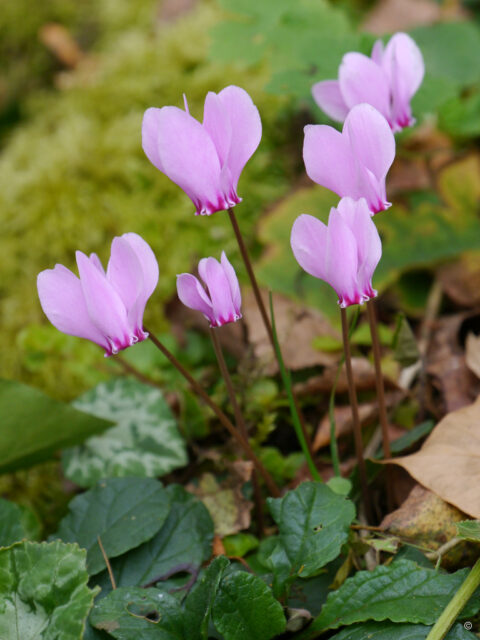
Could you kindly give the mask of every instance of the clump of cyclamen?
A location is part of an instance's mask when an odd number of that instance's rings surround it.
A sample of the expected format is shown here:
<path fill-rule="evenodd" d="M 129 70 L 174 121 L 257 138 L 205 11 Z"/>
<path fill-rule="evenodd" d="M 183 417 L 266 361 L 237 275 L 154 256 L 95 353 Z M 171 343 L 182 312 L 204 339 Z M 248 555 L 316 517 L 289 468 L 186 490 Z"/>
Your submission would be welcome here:
<path fill-rule="evenodd" d="M 142 126 L 142 144 L 145 153 L 152 164 L 186 192 L 194 204 L 197 215 L 208 215 L 234 206 L 241 201 L 237 191 L 238 182 L 243 168 L 258 146 L 261 138 L 262 128 L 258 110 L 247 92 L 237 86 L 228 86 L 217 94 L 210 91 L 205 98 L 203 124 L 189 114 L 185 98 L 185 111 L 173 106 L 146 109 Z"/>
<path fill-rule="evenodd" d="M 311 215 L 301 214 L 294 223 L 291 234 L 291 246 L 297 261 L 306 272 L 328 283 L 337 292 L 339 305 L 343 308 L 355 304 L 360 304 L 375 297 L 377 293 L 372 286 L 372 277 L 381 256 L 381 241 L 365 198 L 355 201 L 350 198 L 343 198 L 336 208 L 331 209 L 327 225 Z"/>
<path fill-rule="evenodd" d="M 361 104 L 356 106 L 349 112 L 341 132 L 327 125 L 306 125 L 303 154 L 307 174 L 315 182 L 335 192 L 341 197 L 349 197 L 355 200 L 365 198 L 372 213 L 376 213 L 392 206 L 387 200 L 385 182 L 387 173 L 395 158 L 395 138 L 385 118 L 374 108 L 367 104 Z"/>
<path fill-rule="evenodd" d="M 322 110 L 333 119 L 343 122 L 352 107 L 361 103 L 367 103 L 373 106 L 385 117 L 394 133 L 415 123 L 411 110 L 410 102 L 420 86 L 424 77 L 425 67 L 421 52 L 411 37 L 404 33 L 396 33 L 385 46 L 380 39 L 375 43 L 370 57 L 357 52 L 346 53 L 339 68 L 338 79 L 319 82 L 312 87 L 313 97 Z"/>
<path fill-rule="evenodd" d="M 57 263 L 54 269 L 43 270 L 37 277 L 37 285 L 41 306 L 48 319 L 57 329 L 66 334 L 88 339 L 104 348 L 106 357 L 148 338 L 148 333 L 143 330 L 143 315 L 147 301 L 157 285 L 159 274 L 158 264 L 151 248 L 140 236 L 133 232 L 114 238 L 106 273 L 96 254 L 86 255 L 79 250 L 75 253 L 80 278 L 64 266 Z"/>
<path fill-rule="evenodd" d="M 211 327 L 218 327 L 237 320 L 241 318 L 241 294 L 237 276 L 233 267 L 227 258 L 225 252 L 222 253 L 220 262 L 212 257 L 204 258 L 199 262 L 198 269 L 199 274 L 206 285 L 207 291 L 193 274 L 184 273 L 177 276 L 177 289 L 178 295 L 183 304 L 190 308 L 201 312 L 209 322 Z"/>

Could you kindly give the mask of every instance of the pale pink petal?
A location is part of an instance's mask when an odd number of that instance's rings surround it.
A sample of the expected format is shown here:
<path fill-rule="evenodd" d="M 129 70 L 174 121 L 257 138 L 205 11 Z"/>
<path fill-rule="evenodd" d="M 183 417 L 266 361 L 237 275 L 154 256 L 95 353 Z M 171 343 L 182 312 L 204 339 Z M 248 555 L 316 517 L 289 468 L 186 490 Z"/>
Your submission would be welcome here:
<path fill-rule="evenodd" d="M 233 304 L 235 308 L 237 315 L 241 316 L 241 293 L 239 284 L 237 276 L 235 271 L 233 267 L 229 261 L 224 251 L 223 250 L 221 257 L 221 264 L 227 277 L 229 283 Z"/>
<path fill-rule="evenodd" d="M 51 323 L 60 331 L 66 334 L 90 340 L 106 349 L 109 349 L 108 342 L 104 336 L 92 322 L 88 314 L 80 281 L 71 271 L 62 265 L 57 264 L 54 269 L 48 269 L 41 272 L 37 278 L 38 294 L 43 311 Z"/>
<path fill-rule="evenodd" d="M 204 258 L 202 270 L 204 274 L 204 278 L 212 304 L 216 325 L 220 326 L 226 323 L 234 321 L 239 318 L 235 309 L 232 298 L 229 281 L 225 272 L 221 265 L 214 257 Z"/>
<path fill-rule="evenodd" d="M 231 126 L 231 138 L 230 149 L 226 163 L 231 172 L 232 186 L 235 193 L 240 175 L 245 165 L 257 148 L 261 140 L 262 128 L 259 112 L 247 92 L 239 87 L 231 85 L 219 92 L 218 97 L 229 117 Z"/>
<path fill-rule="evenodd" d="M 380 65 L 382 64 L 383 57 L 384 53 L 384 46 L 381 38 L 374 43 L 371 54 L 371 57 L 374 62 Z"/>
<path fill-rule="evenodd" d="M 347 134 L 354 154 L 361 164 L 371 172 L 379 182 L 384 180 L 395 156 L 395 141 L 394 136 L 388 123 L 381 113 L 369 104 L 361 104 L 352 108 L 345 121 L 343 131 Z M 357 199 L 357 194 L 347 193 L 339 195 L 349 195 Z M 358 197 L 366 196 L 361 192 Z"/>
<path fill-rule="evenodd" d="M 220 190 L 220 164 L 215 146 L 210 136 L 201 124 L 191 116 L 182 110 L 175 107 L 162 107 L 157 117 L 158 150 L 163 172 L 175 183 L 184 190 L 194 203 L 197 214 L 208 214 L 223 208 L 224 198 Z"/>
<path fill-rule="evenodd" d="M 107 279 L 120 297 L 126 309 L 127 313 L 134 307 L 138 297 L 144 286 L 142 269 L 135 253 L 126 239 L 122 237 L 115 237 L 112 242 L 111 251 L 111 256 L 107 268 Z"/>
<path fill-rule="evenodd" d="M 357 281 L 359 290 L 364 300 L 372 297 L 373 292 L 371 284 L 372 277 L 376 267 L 381 257 L 382 251 L 381 241 L 376 227 L 372 219 L 370 210 L 365 199 L 354 201 L 349 198 L 343 198 L 337 206 L 337 213 L 342 216 L 354 235 L 357 247 L 358 267 Z"/>
<path fill-rule="evenodd" d="M 125 347 L 134 342 L 130 333 L 125 306 L 117 292 L 107 279 L 82 252 L 77 251 L 76 255 L 82 289 L 89 316 L 94 324 L 102 334 L 109 338 L 112 344 L 112 352 Z"/>
<path fill-rule="evenodd" d="M 349 108 L 361 103 L 368 103 L 377 109 L 385 118 L 390 119 L 390 95 L 389 80 L 381 66 L 363 54 L 354 52 L 345 54 L 339 69 L 339 83 L 342 96 Z"/>
<path fill-rule="evenodd" d="M 351 196 L 358 199 L 364 195 L 359 188 L 358 168 L 350 146 L 348 138 L 330 126 L 324 125 L 307 125 L 304 129 L 305 133 L 303 155 L 306 171 L 309 177 L 314 181 L 341 196 Z"/>
<path fill-rule="evenodd" d="M 91 253 L 89 257 L 92 262 L 100 271 L 102 273 L 105 275 L 105 271 L 103 266 L 97 254 L 93 253 Z"/>
<path fill-rule="evenodd" d="M 144 287 L 143 294 L 146 300 L 150 297 L 158 284 L 159 274 L 159 267 L 154 253 L 148 243 L 142 237 L 135 233 L 131 232 L 122 235 L 121 238 L 128 242 L 131 248 L 135 253 L 141 267 L 143 275 L 143 285 Z"/>
<path fill-rule="evenodd" d="M 222 102 L 219 96 L 213 92 L 209 92 L 206 97 L 204 107 L 204 111 L 203 126 L 210 136 L 216 148 L 220 163 L 222 167 L 227 160 L 231 144 L 232 133 L 232 129 L 229 115 Z"/>
<path fill-rule="evenodd" d="M 188 273 L 185 273 L 177 275 L 177 289 L 178 297 L 184 305 L 190 308 L 202 312 L 212 325 L 214 318 L 212 306 L 202 286 L 196 277 Z"/>
<path fill-rule="evenodd" d="M 145 111 L 142 124 L 142 146 L 145 153 L 150 162 L 159 170 L 164 173 L 165 173 L 163 166 L 161 162 L 158 150 L 158 143 L 159 139 L 158 135 L 159 123 L 161 109 L 157 108 L 150 108 Z"/>
<path fill-rule="evenodd" d="M 325 262 L 327 249 L 327 228 L 325 224 L 311 215 L 301 214 L 295 221 L 292 228 L 290 241 L 292 250 L 297 261 L 302 268 L 308 273 L 315 277 L 326 280 Z"/>
<path fill-rule="evenodd" d="M 358 291 L 357 277 L 358 261 L 355 237 L 346 223 L 333 207 L 329 216 L 327 238 L 327 247 L 325 260 L 326 280 L 336 292 L 339 298 L 339 305 L 343 307 L 360 302 L 361 296 Z"/>
<path fill-rule="evenodd" d="M 336 80 L 326 80 L 314 84 L 312 88 L 312 94 L 315 101 L 320 108 L 331 118 L 336 121 L 343 122 L 348 113 L 349 109 L 341 93 L 339 82 Z"/>

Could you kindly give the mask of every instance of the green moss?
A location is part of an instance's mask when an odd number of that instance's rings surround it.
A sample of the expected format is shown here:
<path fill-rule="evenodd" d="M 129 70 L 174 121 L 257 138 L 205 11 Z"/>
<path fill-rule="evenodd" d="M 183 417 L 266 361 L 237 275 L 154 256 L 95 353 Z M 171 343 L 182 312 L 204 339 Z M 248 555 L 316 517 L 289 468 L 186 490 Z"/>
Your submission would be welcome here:
<path fill-rule="evenodd" d="M 193 216 L 193 206 L 183 192 L 149 164 L 141 148 L 141 123 L 144 110 L 148 107 L 182 103 L 182 92 L 187 93 L 192 114 L 201 117 L 205 92 L 236 83 L 248 89 L 263 115 L 264 132 L 261 146 L 246 168 L 238 189 L 245 202 L 237 207 L 240 224 L 251 240 L 254 223 L 264 205 L 282 195 L 287 190 L 289 176 L 295 164 L 287 154 L 277 153 L 291 135 L 284 125 L 289 107 L 280 99 L 264 94 L 265 73 L 259 68 L 255 74 L 235 67 L 207 62 L 208 32 L 217 19 L 217 12 L 205 3 L 185 17 L 154 32 L 151 24 L 134 24 L 133 28 L 113 30 L 93 57 L 67 78 L 63 91 L 52 94 L 38 93 L 27 103 L 31 119 L 14 133 L 0 160 L 0 203 L 3 225 L 0 247 L 3 268 L 0 287 L 2 338 L 1 375 L 33 381 L 56 395 L 71 396 L 87 387 L 91 381 L 89 370 L 98 357 L 96 353 L 84 358 L 85 377 L 70 374 L 64 360 L 77 356 L 62 342 L 34 373 L 31 368 L 29 347 L 18 338 L 28 327 L 46 322 L 37 299 L 36 273 L 59 262 L 74 268 L 74 250 L 95 251 L 106 261 L 112 237 L 131 230 L 139 233 L 152 245 L 160 264 L 160 282 L 147 310 L 147 322 L 165 328 L 162 318 L 163 302 L 175 292 L 175 274 L 187 270 L 203 255 L 218 255 L 223 248 L 242 272 L 235 242 L 224 212 L 209 218 Z M 80 342 L 85 352 L 90 345 Z"/>

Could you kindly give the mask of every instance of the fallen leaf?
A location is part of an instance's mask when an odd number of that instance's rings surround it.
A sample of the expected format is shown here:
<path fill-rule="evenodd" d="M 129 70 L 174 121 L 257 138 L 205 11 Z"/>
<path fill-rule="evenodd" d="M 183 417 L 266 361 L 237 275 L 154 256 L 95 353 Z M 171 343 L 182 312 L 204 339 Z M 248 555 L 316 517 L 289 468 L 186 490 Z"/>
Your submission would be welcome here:
<path fill-rule="evenodd" d="M 443 17 L 449 17 L 458 18 L 466 14 L 458 3 L 444 3 L 447 5 L 453 5 L 447 11 L 442 8 L 441 5 L 433 0 L 382 0 L 375 5 L 373 9 L 369 12 L 363 24 L 364 29 L 376 34 L 382 35 L 386 32 L 395 32 L 410 29 L 415 26 L 431 24 L 438 21 Z"/>
<path fill-rule="evenodd" d="M 404 468 L 421 484 L 460 510 L 475 518 L 480 518 L 480 484 L 478 480 L 480 476 L 480 396 L 474 403 L 448 414 L 439 422 L 418 452 L 408 456 L 392 459 L 391 462 Z"/>
<path fill-rule="evenodd" d="M 465 351 L 466 364 L 471 371 L 480 379 L 480 336 L 478 336 L 473 333 L 469 333 L 466 338 Z"/>
<path fill-rule="evenodd" d="M 462 307 L 472 308 L 480 305 L 480 252 L 468 252 L 455 261 L 444 265 L 438 270 L 438 277 L 444 292 L 454 303 Z"/>
<path fill-rule="evenodd" d="M 334 411 L 335 423 L 335 431 L 337 439 L 342 436 L 352 432 L 352 412 L 350 406 L 345 407 L 336 407 Z M 330 422 L 328 412 L 321 421 L 314 438 L 313 445 L 313 451 L 317 451 L 330 443 Z M 376 403 L 368 403 L 366 404 L 360 404 L 358 408 L 360 422 L 362 427 L 371 422 L 378 416 L 378 407 Z"/>
<path fill-rule="evenodd" d="M 197 0 L 164 0 L 160 5 L 159 18 L 161 22 L 166 22 L 168 23 L 173 22 L 193 9 L 197 3 Z"/>
<path fill-rule="evenodd" d="M 337 360 L 337 354 L 327 353 L 313 348 L 312 343 L 317 336 L 328 336 L 338 341 L 341 337 L 338 331 L 334 329 L 326 318 L 321 312 L 302 306 L 279 294 L 275 294 L 273 300 L 276 328 L 286 367 L 291 370 L 296 370 L 319 365 L 330 365 Z M 266 362 L 266 373 L 271 374 L 278 372 L 278 366 L 273 357 L 272 348 L 265 329 L 259 310 L 252 292 L 248 291 L 244 294 L 242 307 L 244 320 L 248 330 L 249 340 L 253 347 L 256 357 Z M 269 304 L 266 292 L 262 292 L 262 297 L 267 309 Z"/>

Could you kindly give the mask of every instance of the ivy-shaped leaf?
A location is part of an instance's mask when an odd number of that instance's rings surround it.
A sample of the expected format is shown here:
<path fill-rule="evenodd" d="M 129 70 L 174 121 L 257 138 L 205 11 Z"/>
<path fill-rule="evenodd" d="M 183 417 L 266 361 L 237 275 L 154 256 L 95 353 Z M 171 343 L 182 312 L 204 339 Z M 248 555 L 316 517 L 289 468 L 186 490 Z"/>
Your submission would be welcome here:
<path fill-rule="evenodd" d="M 422 625 L 402 624 L 393 624 L 389 622 L 372 622 L 366 624 L 349 627 L 332 637 L 331 640 L 373 640 L 425 640 L 432 627 Z M 464 628 L 462 624 L 456 624 L 445 637 L 445 640 L 475 640 L 476 636 L 472 633 Z"/>

